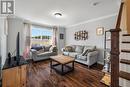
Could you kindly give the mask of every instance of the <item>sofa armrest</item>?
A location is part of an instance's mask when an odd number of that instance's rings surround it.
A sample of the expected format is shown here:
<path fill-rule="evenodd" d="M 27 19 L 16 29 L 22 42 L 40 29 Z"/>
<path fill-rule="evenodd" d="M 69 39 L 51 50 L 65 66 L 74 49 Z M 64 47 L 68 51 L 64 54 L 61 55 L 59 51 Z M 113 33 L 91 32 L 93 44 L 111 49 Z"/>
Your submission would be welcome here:
<path fill-rule="evenodd" d="M 87 56 L 89 57 L 93 56 L 97 56 L 98 55 L 98 51 L 91 51 L 93 52 L 89 52 Z"/>
<path fill-rule="evenodd" d="M 31 49 L 30 52 L 35 53 L 38 51 L 34 49 Z"/>
<path fill-rule="evenodd" d="M 87 62 L 88 66 L 90 66 L 95 63 L 97 62 L 98 58 L 98 51 L 95 51 L 88 53 L 87 58 Z"/>
<path fill-rule="evenodd" d="M 52 50 L 52 52 L 56 52 L 56 54 L 58 50 L 57 47 L 53 47 Z"/>
<path fill-rule="evenodd" d="M 62 48 L 61 51 L 64 52 L 65 50 L 65 48 Z"/>
<path fill-rule="evenodd" d="M 37 51 L 35 49 L 31 49 L 30 51 L 32 59 L 36 58 L 37 56 Z"/>

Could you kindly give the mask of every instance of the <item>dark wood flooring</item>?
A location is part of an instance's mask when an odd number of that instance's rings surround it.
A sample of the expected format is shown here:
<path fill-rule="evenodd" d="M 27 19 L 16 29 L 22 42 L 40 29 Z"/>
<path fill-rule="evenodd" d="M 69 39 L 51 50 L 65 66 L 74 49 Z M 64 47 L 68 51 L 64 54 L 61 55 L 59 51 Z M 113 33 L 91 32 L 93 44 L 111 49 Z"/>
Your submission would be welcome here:
<path fill-rule="evenodd" d="M 27 83 L 27 87 L 107 87 L 104 84 L 100 83 L 101 78 L 103 77 L 103 73 L 101 71 L 101 67 L 100 67 L 96 65 L 92 67 L 89 69 L 88 70 L 87 66 L 79 64 L 80 63 L 75 63 L 75 71 L 69 73 L 65 75 L 64 76 L 60 75 L 53 70 L 54 71 L 50 72 L 49 61 L 48 59 L 47 61 L 45 61 L 34 63 L 30 63 L 28 67 L 28 71 L 27 75 L 28 75 Z"/>

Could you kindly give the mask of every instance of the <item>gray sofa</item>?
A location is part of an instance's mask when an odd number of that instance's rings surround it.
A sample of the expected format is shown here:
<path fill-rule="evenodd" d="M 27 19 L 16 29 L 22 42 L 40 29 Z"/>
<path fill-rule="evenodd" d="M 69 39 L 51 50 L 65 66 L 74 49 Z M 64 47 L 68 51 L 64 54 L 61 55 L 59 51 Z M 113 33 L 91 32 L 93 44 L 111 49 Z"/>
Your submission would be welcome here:
<path fill-rule="evenodd" d="M 38 51 L 34 49 L 31 49 L 31 53 L 30 51 L 33 61 L 39 61 L 49 59 L 51 55 L 52 56 L 57 55 L 57 48 L 52 46 L 50 47 L 46 47 Z"/>
<path fill-rule="evenodd" d="M 80 63 L 88 65 L 88 67 L 89 67 L 95 63 L 97 63 L 98 57 L 98 52 L 96 48 L 96 46 L 88 46 L 74 45 L 70 45 L 72 46 L 67 46 L 64 48 L 62 48 L 63 55 L 70 56 L 76 59 L 75 60 L 75 61 Z"/>

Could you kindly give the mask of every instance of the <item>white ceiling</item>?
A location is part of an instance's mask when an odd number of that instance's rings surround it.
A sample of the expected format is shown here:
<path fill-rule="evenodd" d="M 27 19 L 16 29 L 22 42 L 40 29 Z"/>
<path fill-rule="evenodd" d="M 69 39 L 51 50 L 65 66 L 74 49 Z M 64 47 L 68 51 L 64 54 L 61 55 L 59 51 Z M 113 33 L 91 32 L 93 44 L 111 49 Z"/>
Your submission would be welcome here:
<path fill-rule="evenodd" d="M 113 14 L 117 13 L 119 8 L 119 1 L 121 0 L 15 0 L 15 6 L 16 12 L 15 10 L 16 16 L 24 18 L 33 22 L 45 24 L 49 25 L 53 25 L 68 26 L 83 22 L 89 20 L 96 18 Z M 60 12 L 64 15 L 63 16 L 62 18 L 56 18 L 52 15 L 53 13 L 54 12 Z M 96 6 L 93 6 L 93 2 L 94 4 L 95 2 L 99 2 L 100 3 Z"/>

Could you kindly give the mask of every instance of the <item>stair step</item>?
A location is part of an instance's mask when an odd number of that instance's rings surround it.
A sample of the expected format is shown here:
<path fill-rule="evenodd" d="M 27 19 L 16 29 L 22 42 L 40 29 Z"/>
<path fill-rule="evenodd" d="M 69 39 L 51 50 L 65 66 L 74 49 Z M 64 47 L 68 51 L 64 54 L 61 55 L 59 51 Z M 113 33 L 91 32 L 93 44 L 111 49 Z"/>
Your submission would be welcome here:
<path fill-rule="evenodd" d="M 130 43 L 130 41 L 122 41 L 122 43 Z"/>
<path fill-rule="evenodd" d="M 130 53 L 130 50 L 124 49 L 122 49 L 121 52 L 123 52 Z"/>
<path fill-rule="evenodd" d="M 130 36 L 130 34 L 124 34 L 121 36 Z"/>
<path fill-rule="evenodd" d="M 120 63 L 129 64 L 130 66 L 130 60 L 125 59 L 121 59 L 120 62 Z"/>
<path fill-rule="evenodd" d="M 120 77 L 127 80 L 130 80 L 130 73 L 122 71 L 120 71 Z"/>

